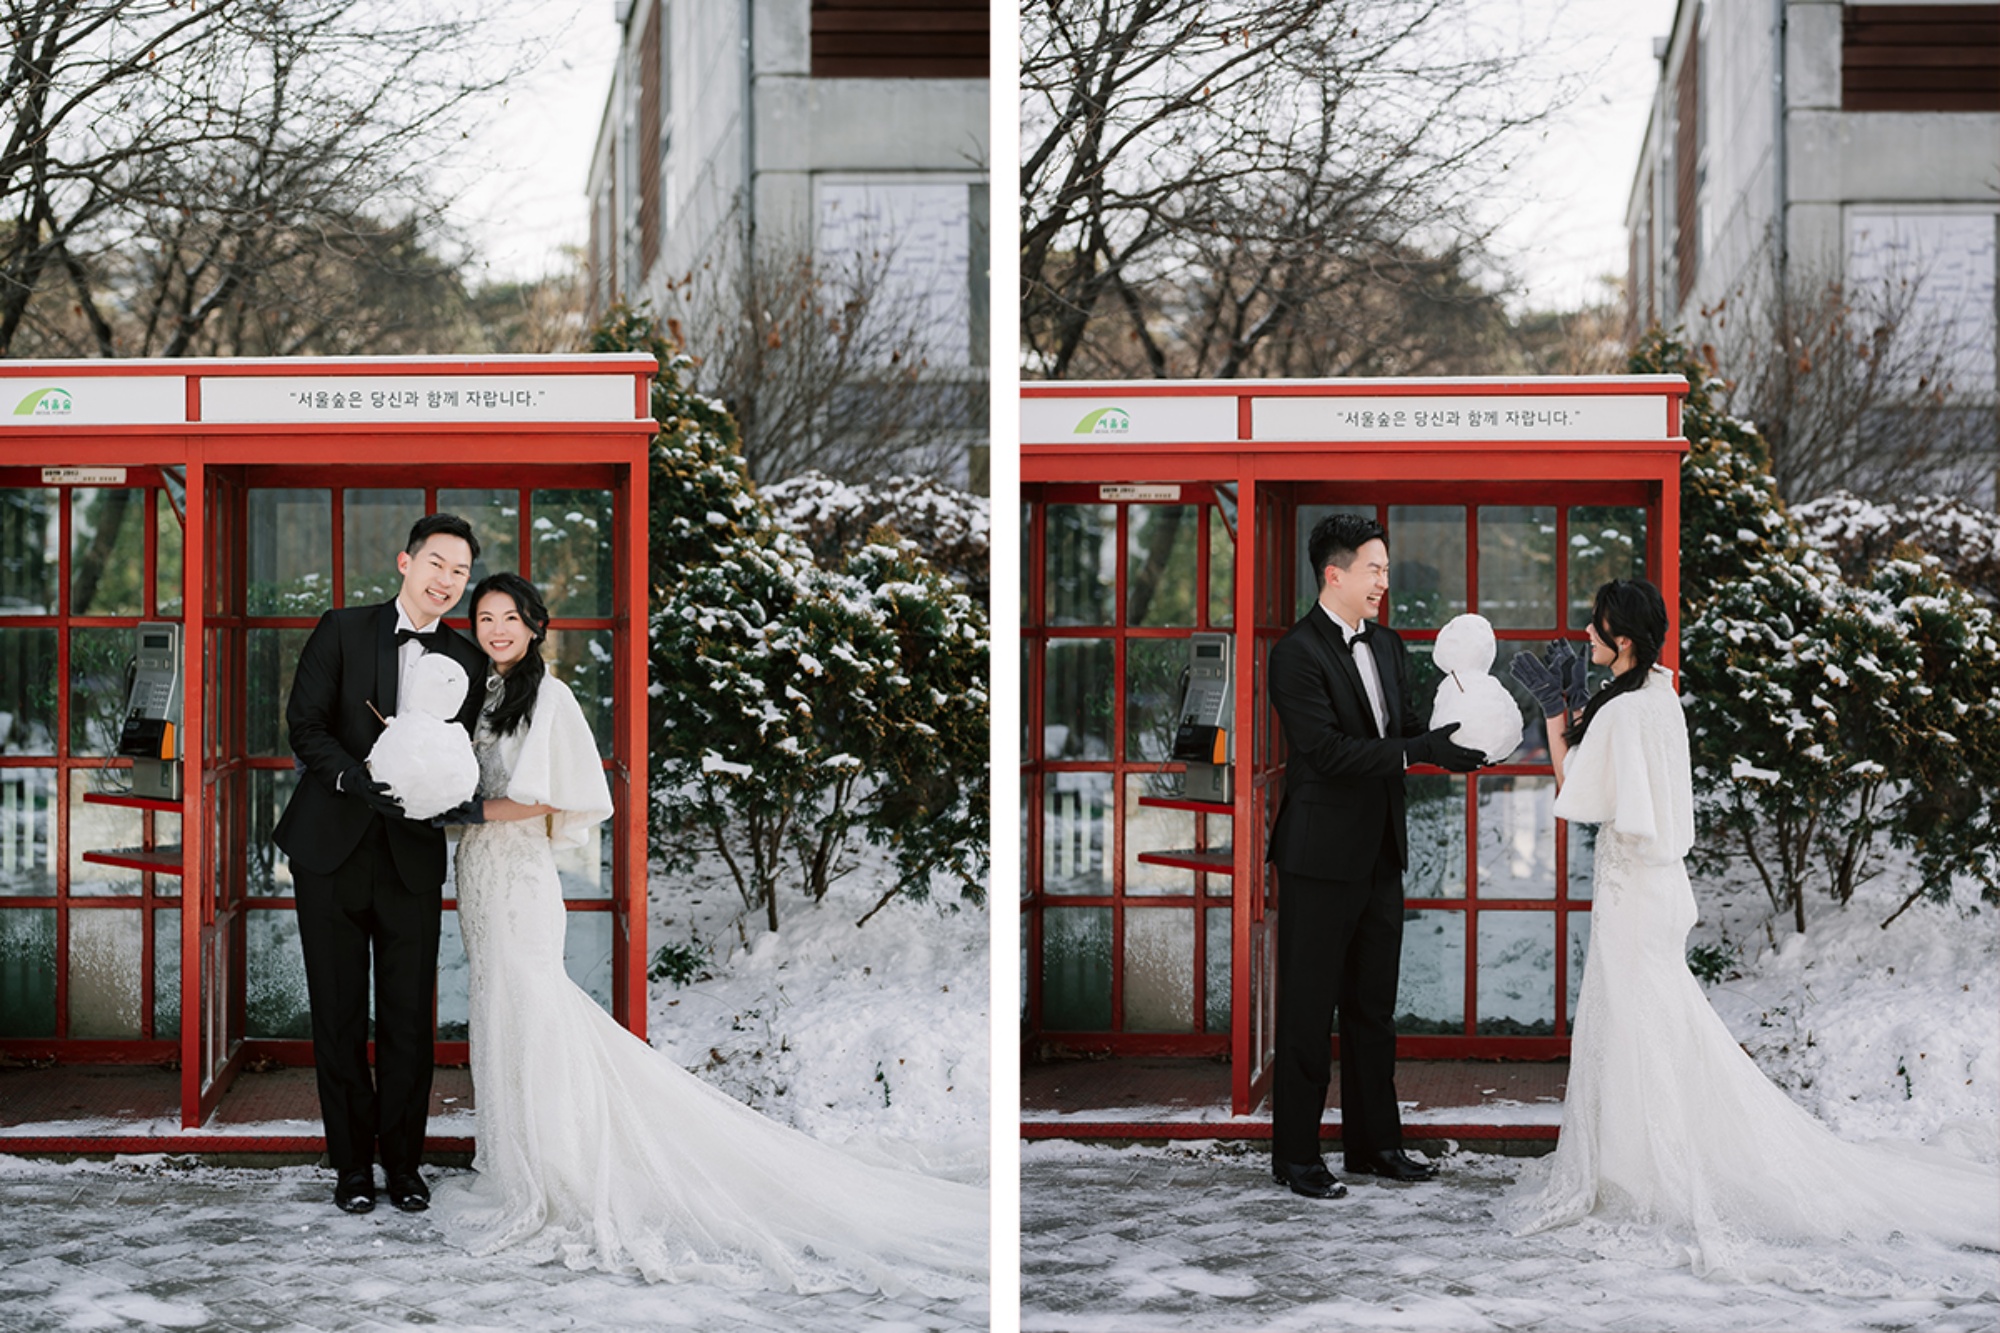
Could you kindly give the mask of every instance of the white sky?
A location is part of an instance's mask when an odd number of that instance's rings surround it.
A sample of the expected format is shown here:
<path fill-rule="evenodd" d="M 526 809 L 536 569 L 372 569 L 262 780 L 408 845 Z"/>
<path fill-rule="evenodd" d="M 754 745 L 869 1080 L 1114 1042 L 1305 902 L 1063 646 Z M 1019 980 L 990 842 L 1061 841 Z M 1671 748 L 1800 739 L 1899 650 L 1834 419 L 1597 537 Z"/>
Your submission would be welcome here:
<path fill-rule="evenodd" d="M 587 243 L 588 207 L 585 193 L 591 158 L 620 43 L 613 0 L 540 0 L 517 8 L 506 24 L 516 41 L 548 44 L 549 52 L 539 65 L 492 104 L 465 160 L 470 170 L 455 184 L 461 193 L 451 216 L 475 247 L 474 282 L 530 280 L 559 267 L 561 247 Z"/>
<path fill-rule="evenodd" d="M 1560 44 L 1548 57 L 1554 67 L 1590 76 L 1582 97 L 1509 172 L 1515 193 L 1493 201 L 1494 216 L 1503 218 L 1497 247 L 1524 284 L 1526 305 L 1567 308 L 1602 295 L 1597 278 L 1625 271 L 1624 208 L 1657 75 L 1650 45 L 1672 22 L 1676 0 L 1475 0 L 1499 23 L 1556 24 Z M 551 43 L 550 56 L 490 112 L 467 160 L 478 165 L 454 213 L 485 266 L 479 275 L 494 280 L 531 279 L 555 266 L 560 247 L 585 243 L 588 212 L 584 193 L 591 152 L 608 92 L 618 39 L 613 0 L 555 0 L 526 7 L 513 22 L 523 38 Z"/>

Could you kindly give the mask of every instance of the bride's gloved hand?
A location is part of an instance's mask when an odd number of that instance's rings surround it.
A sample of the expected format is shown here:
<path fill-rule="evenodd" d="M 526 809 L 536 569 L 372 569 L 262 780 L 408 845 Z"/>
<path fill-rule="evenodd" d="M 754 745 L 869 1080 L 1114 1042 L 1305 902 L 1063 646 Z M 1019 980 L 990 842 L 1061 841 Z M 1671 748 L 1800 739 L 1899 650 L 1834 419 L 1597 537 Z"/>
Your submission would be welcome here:
<path fill-rule="evenodd" d="M 1570 714 L 1580 712 L 1587 704 L 1587 658 L 1577 653 L 1571 640 L 1558 639 L 1553 641 L 1546 660 L 1559 679 L 1563 699 Z"/>
<path fill-rule="evenodd" d="M 1546 719 L 1565 714 L 1563 678 L 1562 673 L 1531 653 L 1521 652 L 1514 657 L 1509 666 L 1509 672 L 1535 699 Z"/>
<path fill-rule="evenodd" d="M 481 824 L 485 822 L 484 801 L 476 796 L 428 820 L 430 826 L 441 828 L 448 826 Z"/>

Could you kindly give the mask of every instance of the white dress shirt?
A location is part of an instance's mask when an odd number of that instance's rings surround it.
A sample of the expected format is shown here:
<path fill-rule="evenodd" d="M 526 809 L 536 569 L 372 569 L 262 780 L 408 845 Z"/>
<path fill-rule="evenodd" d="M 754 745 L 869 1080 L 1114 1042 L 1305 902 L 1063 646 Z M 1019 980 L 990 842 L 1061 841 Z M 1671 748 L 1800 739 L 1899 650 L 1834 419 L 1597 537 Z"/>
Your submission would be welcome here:
<path fill-rule="evenodd" d="M 1341 632 L 1352 651 L 1377 728 L 1378 737 L 1387 737 L 1387 713 L 1378 668 L 1369 645 L 1357 640 L 1365 627 L 1360 623 L 1350 626 L 1326 608 L 1323 603 L 1318 603 L 1321 609 Z"/>
<path fill-rule="evenodd" d="M 427 650 L 425 645 L 412 640 L 405 640 L 398 643 L 398 708 L 402 707 L 401 700 L 407 697 L 412 670 Z M 397 611 L 397 631 L 414 630 L 419 634 L 428 635 L 436 632 L 442 622 L 441 619 L 433 620 L 427 627 L 418 628 L 410 618 L 399 597 L 395 603 Z"/>

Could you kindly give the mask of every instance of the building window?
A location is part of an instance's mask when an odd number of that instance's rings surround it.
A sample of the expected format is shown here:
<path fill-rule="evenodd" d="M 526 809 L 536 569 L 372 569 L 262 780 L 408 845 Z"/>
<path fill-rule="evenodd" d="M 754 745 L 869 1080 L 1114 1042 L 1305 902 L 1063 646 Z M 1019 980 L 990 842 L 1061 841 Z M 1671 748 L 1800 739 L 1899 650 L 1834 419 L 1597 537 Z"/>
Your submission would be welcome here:
<path fill-rule="evenodd" d="M 1847 5 L 1843 11 L 1842 70 L 1842 109 L 1849 111 L 2000 111 L 2000 4 Z"/>
<path fill-rule="evenodd" d="M 816 78 L 988 78 L 990 23 L 986 0 L 947 0 L 924 4 L 860 0 L 812 0 L 810 74 Z"/>

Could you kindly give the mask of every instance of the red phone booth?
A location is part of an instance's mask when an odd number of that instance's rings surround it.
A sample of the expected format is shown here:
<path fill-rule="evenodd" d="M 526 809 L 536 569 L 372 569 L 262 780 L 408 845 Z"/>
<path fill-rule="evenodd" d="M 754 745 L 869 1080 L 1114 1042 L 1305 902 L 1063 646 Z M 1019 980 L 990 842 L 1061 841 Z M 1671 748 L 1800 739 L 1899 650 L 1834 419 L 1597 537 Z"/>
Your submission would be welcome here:
<path fill-rule="evenodd" d="M 1391 590 L 1384 617 L 1410 644 L 1419 669 L 1414 704 L 1427 717 L 1440 678 L 1428 659 L 1439 626 L 1461 612 L 1486 615 L 1500 640 L 1495 672 L 1520 701 L 1527 734 L 1508 760 L 1469 777 L 1420 766 L 1408 778 L 1411 847 L 1398 1023 L 1404 1058 L 1563 1058 L 1590 921 L 1588 837 L 1552 817 L 1553 777 L 1539 711 L 1506 671 L 1513 654 L 1583 635 L 1595 587 L 1610 577 L 1645 575 L 1677 606 L 1680 403 L 1688 384 L 1678 376 L 1632 377 L 1029 384 L 1022 389 L 1023 860 L 1024 1052 L 1228 1058 L 1230 1114 L 1248 1116 L 1268 1089 L 1274 1006 L 1275 919 L 1283 889 L 1263 859 L 1264 836 L 1282 795 L 1285 739 L 1267 700 L 1265 655 L 1317 595 L 1305 538 L 1326 512 L 1349 508 L 1375 516 L 1391 534 Z M 1225 687 L 1216 753 L 1176 753 L 1177 725 L 1205 683 Z"/>
<path fill-rule="evenodd" d="M 473 576 L 515 568 L 541 588 L 551 609 L 550 667 L 574 689 L 597 735 L 617 810 L 596 847 L 562 860 L 571 971 L 624 1025 L 643 1036 L 646 1016 L 646 569 L 650 356 L 0 362 L 0 1057 L 0 1150 L 317 1149 L 316 1133 L 230 1135 L 217 1115 L 241 1069 L 310 1064 L 309 1022 L 287 864 L 269 837 L 296 781 L 283 715 L 299 650 L 325 608 L 389 600 L 400 585 L 395 559 L 415 518 L 443 510 L 469 518 L 483 545 Z M 440 1064 L 466 1061 L 465 957 L 447 895 L 436 1020 Z M 163 759 L 121 756 L 122 729 L 135 707 L 165 746 Z M 317 1120 L 310 1092 L 237 1121 Z M 447 619 L 467 629 L 463 602 Z"/>

